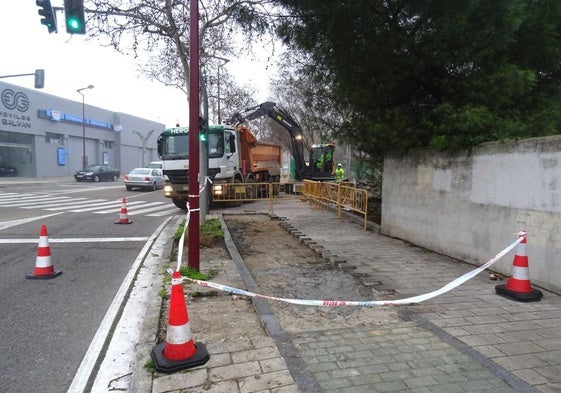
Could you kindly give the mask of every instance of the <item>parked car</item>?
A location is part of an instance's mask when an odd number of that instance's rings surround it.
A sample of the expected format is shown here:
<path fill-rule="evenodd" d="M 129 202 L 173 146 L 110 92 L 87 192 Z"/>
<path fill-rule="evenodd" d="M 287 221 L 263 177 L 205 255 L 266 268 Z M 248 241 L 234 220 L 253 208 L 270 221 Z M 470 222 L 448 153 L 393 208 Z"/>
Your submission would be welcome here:
<path fill-rule="evenodd" d="M 132 170 L 128 174 L 124 176 L 124 181 L 126 189 L 130 191 L 134 188 L 142 188 L 146 189 L 155 190 L 158 188 L 163 188 L 164 180 L 163 173 L 161 169 L 153 168 L 136 168 Z"/>
<path fill-rule="evenodd" d="M 89 181 L 98 182 L 102 180 L 108 180 L 117 181 L 120 176 L 120 171 L 107 165 L 90 165 L 85 168 L 81 170 L 76 172 L 74 176 L 78 182 L 85 181 Z"/>
<path fill-rule="evenodd" d="M 0 163 L 0 177 L 14 177 L 18 175 L 18 173 L 17 168 L 14 167 L 10 165 L 4 163 Z"/>

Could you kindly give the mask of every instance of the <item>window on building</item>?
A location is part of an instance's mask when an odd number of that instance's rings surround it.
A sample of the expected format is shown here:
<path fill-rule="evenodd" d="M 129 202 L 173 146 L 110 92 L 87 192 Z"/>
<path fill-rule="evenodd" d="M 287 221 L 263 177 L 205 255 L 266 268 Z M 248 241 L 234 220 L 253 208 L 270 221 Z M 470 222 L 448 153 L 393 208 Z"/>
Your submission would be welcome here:
<path fill-rule="evenodd" d="M 64 138 L 62 134 L 47 132 L 46 133 L 46 143 L 52 144 L 63 145 L 64 143 Z"/>
<path fill-rule="evenodd" d="M 113 145 L 113 141 L 110 141 L 104 140 L 104 148 L 111 149 Z"/>

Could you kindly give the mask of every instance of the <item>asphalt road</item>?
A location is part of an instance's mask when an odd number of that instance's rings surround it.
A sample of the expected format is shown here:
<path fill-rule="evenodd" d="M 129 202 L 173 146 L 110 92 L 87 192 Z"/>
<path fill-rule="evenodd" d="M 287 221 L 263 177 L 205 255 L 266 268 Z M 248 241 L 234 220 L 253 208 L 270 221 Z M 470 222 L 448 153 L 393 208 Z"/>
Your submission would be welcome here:
<path fill-rule="evenodd" d="M 2 312 L 0 323 L 0 384 L 2 392 L 62 392 L 68 389 L 97 330 L 124 279 L 149 237 L 171 215 L 181 215 L 181 211 L 164 198 L 161 190 L 153 192 L 126 191 L 122 182 L 83 183 L 67 182 L 69 184 L 0 188 L 0 308 Z M 31 280 L 24 277 L 34 272 L 41 224 L 47 227 L 52 263 L 56 271 L 62 270 L 63 275 L 51 280 Z M 118 225 L 122 197 L 126 197 L 128 216 L 133 222 L 129 225 Z"/>

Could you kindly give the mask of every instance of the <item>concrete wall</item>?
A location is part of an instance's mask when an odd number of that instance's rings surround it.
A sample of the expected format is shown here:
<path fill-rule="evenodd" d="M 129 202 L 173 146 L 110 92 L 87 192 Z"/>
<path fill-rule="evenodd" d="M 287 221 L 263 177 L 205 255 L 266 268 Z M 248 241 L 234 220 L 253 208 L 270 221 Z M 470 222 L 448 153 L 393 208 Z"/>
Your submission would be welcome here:
<path fill-rule="evenodd" d="M 478 265 L 483 264 L 517 238 L 514 234 L 522 229 L 528 231 L 528 253 L 531 284 L 561 293 L 561 135 L 543 138 L 536 138 L 510 143 L 487 143 L 469 152 L 449 154 L 426 149 L 421 149 L 402 155 L 389 155 L 385 158 L 383 184 L 381 233 L 405 240 L 428 249 Z M 514 251 L 493 265 L 492 269 L 507 276 L 511 274 Z"/>

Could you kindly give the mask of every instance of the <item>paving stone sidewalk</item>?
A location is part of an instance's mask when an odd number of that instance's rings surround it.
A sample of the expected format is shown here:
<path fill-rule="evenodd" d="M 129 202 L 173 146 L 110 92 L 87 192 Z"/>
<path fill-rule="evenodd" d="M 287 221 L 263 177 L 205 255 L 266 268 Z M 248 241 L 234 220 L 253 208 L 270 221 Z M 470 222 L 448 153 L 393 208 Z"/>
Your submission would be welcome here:
<path fill-rule="evenodd" d="M 499 297 L 494 291 L 495 282 L 485 272 L 452 291 L 421 304 L 404 307 L 400 310 L 403 322 L 346 329 L 327 329 L 296 333 L 284 332 L 271 315 L 263 312 L 257 301 L 233 300 L 229 295 L 215 296 L 190 304 L 188 311 L 194 315 L 220 313 L 235 315 L 236 323 L 248 328 L 235 340 L 221 340 L 221 332 L 229 331 L 233 326 L 200 326 L 193 320 L 193 336 L 206 344 L 212 358 L 206 365 L 171 375 L 153 374 L 150 389 L 131 390 L 138 392 L 245 392 L 278 393 L 303 392 L 407 392 L 428 393 L 451 392 L 561 392 L 561 304 L 559 296 L 545 292 L 542 302 L 520 303 Z M 298 230 L 296 236 L 333 262 L 354 272 L 378 297 L 396 299 L 433 291 L 475 267 L 419 248 L 402 241 L 379 235 L 376 231 L 363 231 L 360 223 L 347 219 L 338 219 L 333 211 L 316 209 L 298 200 L 284 200 L 274 205 L 274 214 Z M 240 272 L 234 260 L 216 260 L 221 283 L 237 287 L 248 288 L 247 272 Z M 254 202 L 241 207 L 228 209 L 224 214 L 268 212 L 269 203 Z M 268 330 L 251 331 L 254 326 L 266 326 Z"/>

